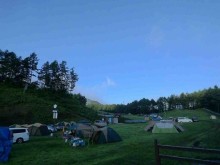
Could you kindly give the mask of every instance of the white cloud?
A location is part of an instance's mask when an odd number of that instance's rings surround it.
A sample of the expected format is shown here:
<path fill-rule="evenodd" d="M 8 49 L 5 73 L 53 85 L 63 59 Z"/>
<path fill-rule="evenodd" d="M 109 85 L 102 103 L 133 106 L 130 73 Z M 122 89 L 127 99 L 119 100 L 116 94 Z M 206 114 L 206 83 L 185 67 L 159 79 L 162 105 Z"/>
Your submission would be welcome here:
<path fill-rule="evenodd" d="M 105 94 L 110 87 L 116 86 L 116 84 L 111 78 L 107 77 L 106 77 L 104 81 L 99 84 L 89 87 L 85 87 L 78 85 L 76 85 L 74 92 L 75 93 L 80 93 L 86 97 L 87 98 L 98 101 L 102 103 L 104 103 L 104 99 L 103 99 L 105 96 Z"/>
<path fill-rule="evenodd" d="M 107 76 L 105 80 L 100 87 L 104 88 L 109 87 L 117 85 L 116 84 L 113 80 L 108 77 Z"/>
<path fill-rule="evenodd" d="M 158 26 L 154 26 L 153 28 L 152 26 L 151 32 L 150 30 L 149 36 L 147 40 L 150 45 L 155 48 L 156 48 L 160 47 L 163 43 L 164 39 L 164 34 L 160 27 Z"/>
<path fill-rule="evenodd" d="M 105 103 L 104 102 L 101 96 L 103 95 L 99 92 L 101 91 L 96 91 L 96 90 L 92 88 L 88 88 L 80 86 L 76 86 L 74 90 L 74 93 L 77 93 L 75 94 L 79 93 L 89 99 L 97 101 L 101 103 Z"/>

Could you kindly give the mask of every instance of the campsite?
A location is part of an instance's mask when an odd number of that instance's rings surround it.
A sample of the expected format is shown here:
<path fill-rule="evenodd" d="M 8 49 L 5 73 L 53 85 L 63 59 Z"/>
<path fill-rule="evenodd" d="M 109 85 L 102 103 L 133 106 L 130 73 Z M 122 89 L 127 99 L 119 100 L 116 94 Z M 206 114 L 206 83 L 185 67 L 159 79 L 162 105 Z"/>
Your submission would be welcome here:
<path fill-rule="evenodd" d="M 0 53 L 0 165 L 159 165 L 191 165 L 220 164 L 220 74 L 219 70 L 220 58 L 219 52 L 220 38 L 220 0 L 191 0 L 162 0 L 156 1 L 136 0 L 52 0 L 46 1 L 22 0 L 12 1 L 2 0 L 1 4 L 0 17 L 1 26 Z"/>
<path fill-rule="evenodd" d="M 168 145 L 189 146 L 193 146 L 197 143 L 197 147 L 219 149 L 220 139 L 220 121 L 218 117 L 215 121 L 210 119 L 210 114 L 202 109 L 198 110 L 186 110 L 182 111 L 178 110 L 171 111 L 166 113 L 166 117 L 188 116 L 189 117 L 195 116 L 195 113 L 201 121 L 193 123 L 182 123 L 181 125 L 185 131 L 180 133 L 152 133 L 144 130 L 148 123 L 139 123 L 129 124 L 121 123 L 108 126 L 112 128 L 122 137 L 122 141 L 104 144 L 95 144 L 89 143 L 84 147 L 72 147 L 65 143 L 61 136 L 62 136 L 62 132 L 57 132 L 55 137 L 45 136 L 32 136 L 29 142 L 21 144 L 13 144 L 9 160 L 6 164 L 11 165 L 22 164 L 27 165 L 31 164 L 35 165 L 44 164 L 68 164 L 85 165 L 89 164 L 92 165 L 111 165 L 115 164 L 132 165 L 151 164 L 155 164 L 154 139 L 158 139 L 159 143 Z M 176 151 L 170 153 L 174 155 L 188 156 L 198 158 L 203 157 L 212 160 L 220 159 L 220 155 L 208 154 L 208 155 Z M 178 161 L 163 160 L 161 164 L 179 164 Z M 127 119 L 130 116 L 133 120 L 136 115 L 126 115 Z M 143 118 L 140 116 L 136 116 L 137 119 Z M 184 165 L 184 162 L 180 163 Z"/>

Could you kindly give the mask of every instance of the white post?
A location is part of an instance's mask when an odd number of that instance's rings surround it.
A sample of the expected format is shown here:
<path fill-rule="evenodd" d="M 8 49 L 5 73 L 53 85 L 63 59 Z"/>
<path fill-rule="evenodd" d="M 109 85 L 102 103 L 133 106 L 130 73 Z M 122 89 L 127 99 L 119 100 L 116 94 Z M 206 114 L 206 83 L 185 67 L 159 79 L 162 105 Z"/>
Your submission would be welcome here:
<path fill-rule="evenodd" d="M 54 104 L 52 112 L 53 112 L 54 125 L 55 123 L 55 119 L 59 118 L 58 117 L 58 113 L 57 106 L 58 105 Z"/>

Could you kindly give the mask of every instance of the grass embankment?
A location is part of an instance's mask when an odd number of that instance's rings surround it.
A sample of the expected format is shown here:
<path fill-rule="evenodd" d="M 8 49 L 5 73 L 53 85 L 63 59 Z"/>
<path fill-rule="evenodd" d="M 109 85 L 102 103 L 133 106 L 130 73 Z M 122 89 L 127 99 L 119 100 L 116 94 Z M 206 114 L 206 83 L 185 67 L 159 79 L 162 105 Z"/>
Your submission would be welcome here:
<path fill-rule="evenodd" d="M 199 142 L 199 147 L 212 148 L 220 149 L 220 120 L 210 120 L 208 113 L 202 110 L 198 110 L 192 111 L 185 110 L 181 111 L 175 111 L 167 112 L 167 117 L 188 116 L 188 117 L 195 116 L 199 117 L 200 121 L 195 123 L 183 123 L 182 125 L 186 131 L 178 134 L 154 134 L 144 131 L 147 123 L 135 124 L 117 124 L 110 126 L 113 128 L 119 133 L 123 140 L 121 142 L 98 145 L 91 144 L 83 148 L 74 148 L 64 143 L 59 134 L 58 137 L 32 137 L 29 142 L 22 144 L 14 144 L 12 150 L 9 162 L 5 164 L 14 165 L 20 164 L 27 165 L 37 165 L 41 164 L 50 165 L 71 164 L 80 165 L 147 165 L 155 164 L 154 145 L 154 139 L 158 139 L 159 143 L 163 144 L 183 146 L 193 146 L 195 142 Z M 193 154 L 188 152 L 164 151 L 167 155 L 167 153 L 174 155 L 194 157 L 199 158 L 201 154 Z M 162 164 L 185 164 L 179 162 L 162 160 Z M 203 155 L 203 156 L 209 159 L 213 159 L 217 157 L 220 159 L 219 155 Z"/>
<path fill-rule="evenodd" d="M 35 122 L 39 122 L 47 124 L 48 123 L 53 123 L 52 114 L 53 105 L 56 104 L 58 105 L 58 113 L 59 111 L 58 121 L 70 120 L 76 121 L 83 118 L 95 118 L 97 114 L 93 110 L 86 108 L 84 104 L 80 102 L 80 100 L 70 94 L 64 94 L 52 91 L 46 90 L 34 89 L 28 88 L 25 93 L 23 88 L 17 88 L 4 85 L 0 83 L 0 126 L 4 125 L 6 126 L 14 124 L 30 124 Z"/>

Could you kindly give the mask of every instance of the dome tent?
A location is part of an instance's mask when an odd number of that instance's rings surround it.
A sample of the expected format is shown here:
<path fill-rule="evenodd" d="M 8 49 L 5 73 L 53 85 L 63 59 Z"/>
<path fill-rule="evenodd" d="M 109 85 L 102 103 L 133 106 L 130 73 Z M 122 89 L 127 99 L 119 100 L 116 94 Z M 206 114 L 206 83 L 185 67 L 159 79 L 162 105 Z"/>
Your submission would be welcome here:
<path fill-rule="evenodd" d="M 90 137 L 91 142 L 95 143 L 96 144 L 101 144 L 108 143 L 117 142 L 122 140 L 118 133 L 113 129 L 109 127 L 105 127 L 101 128 L 96 127 L 96 129 L 94 129 L 94 132 L 91 138 Z"/>
<path fill-rule="evenodd" d="M 30 134 L 30 136 L 43 136 L 51 134 L 50 133 L 47 126 L 43 124 L 39 123 L 34 123 L 36 124 L 33 124 L 28 127 L 28 130 Z"/>
<path fill-rule="evenodd" d="M 170 120 L 162 120 L 160 121 L 150 121 L 146 128 L 145 127 L 145 131 L 148 131 L 154 133 L 176 133 L 183 132 L 184 130 L 181 126 L 174 122 Z"/>
<path fill-rule="evenodd" d="M 87 124 L 77 123 L 76 126 L 76 135 L 83 138 L 89 138 L 90 142 L 97 144 L 102 144 L 106 143 L 117 142 L 122 140 L 118 133 L 114 130 L 111 128 L 106 126 L 104 127 L 99 127 L 95 125 L 91 125 Z"/>
<path fill-rule="evenodd" d="M 155 124 L 152 130 L 152 133 L 179 133 L 175 127 L 173 123 L 155 123 Z"/>

